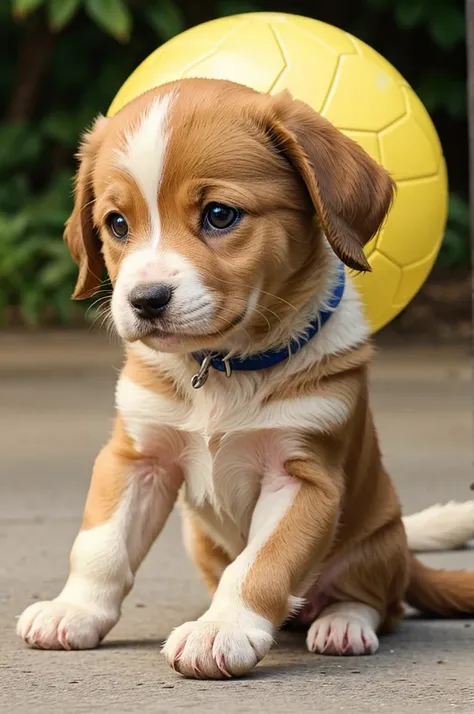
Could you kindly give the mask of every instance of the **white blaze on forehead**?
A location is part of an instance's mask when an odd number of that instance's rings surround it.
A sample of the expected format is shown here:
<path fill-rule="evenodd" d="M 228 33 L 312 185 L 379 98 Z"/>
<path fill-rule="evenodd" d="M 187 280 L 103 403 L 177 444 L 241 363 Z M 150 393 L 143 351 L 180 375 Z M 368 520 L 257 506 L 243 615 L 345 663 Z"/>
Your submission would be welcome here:
<path fill-rule="evenodd" d="M 156 99 L 142 114 L 138 124 L 126 132 L 125 139 L 125 147 L 116 152 L 119 167 L 125 171 L 135 180 L 141 191 L 148 207 L 151 225 L 151 239 L 155 248 L 158 244 L 160 236 L 160 221 L 158 209 L 158 193 L 162 178 L 166 152 L 170 134 L 168 127 L 171 103 L 175 97 L 175 91 Z"/>

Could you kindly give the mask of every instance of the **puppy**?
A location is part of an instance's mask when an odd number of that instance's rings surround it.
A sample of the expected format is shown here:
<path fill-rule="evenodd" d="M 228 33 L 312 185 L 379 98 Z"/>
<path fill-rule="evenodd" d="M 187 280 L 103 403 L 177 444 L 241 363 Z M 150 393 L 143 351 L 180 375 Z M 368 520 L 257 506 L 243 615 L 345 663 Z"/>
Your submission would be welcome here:
<path fill-rule="evenodd" d="M 143 94 L 110 119 L 100 117 L 82 143 L 73 211 L 64 237 L 80 270 L 74 298 L 88 298 L 98 289 L 106 266 L 113 286 L 111 313 L 127 357 L 116 390 L 117 414 L 113 433 L 95 462 L 81 529 L 72 549 L 70 574 L 64 589 L 54 601 L 34 603 L 19 619 L 18 632 L 28 644 L 45 649 L 94 648 L 119 620 L 122 601 L 131 589 L 137 569 L 163 527 L 180 493 L 186 549 L 201 571 L 213 597 L 208 611 L 199 619 L 174 629 L 162 651 L 172 667 L 186 677 L 221 678 L 246 674 L 270 649 L 277 629 L 294 613 L 307 628 L 307 647 L 314 653 L 358 655 L 376 652 L 379 632 L 392 630 L 400 620 L 404 600 L 426 612 L 448 615 L 474 611 L 474 574 L 436 571 L 411 557 L 396 491 L 382 464 L 369 403 L 366 373 L 373 351 L 358 297 L 344 268 L 370 270 L 363 249 L 383 223 L 395 193 L 393 179 L 358 146 L 311 109 L 286 93 L 271 97 L 223 80 L 181 80 Z M 449 509 L 444 531 L 437 533 L 438 512 L 408 520 L 417 546 L 426 520 L 426 537 L 439 546 L 473 535 L 473 506 Z"/>

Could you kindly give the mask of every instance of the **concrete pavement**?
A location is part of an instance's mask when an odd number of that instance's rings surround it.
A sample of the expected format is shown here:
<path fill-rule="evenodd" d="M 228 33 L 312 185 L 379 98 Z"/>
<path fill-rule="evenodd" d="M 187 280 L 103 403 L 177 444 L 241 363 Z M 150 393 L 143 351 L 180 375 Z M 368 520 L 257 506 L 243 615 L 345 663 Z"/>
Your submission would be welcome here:
<path fill-rule="evenodd" d="M 5 712 L 221 712 L 349 712 L 371 714 L 474 712 L 474 622 L 407 619 L 396 635 L 384 638 L 377 656 L 362 658 L 332 658 L 307 654 L 301 636 L 282 633 L 277 646 L 248 678 L 229 682 L 185 681 L 169 669 L 159 652 L 160 645 L 172 627 L 201 614 L 208 597 L 182 550 L 178 518 L 174 516 L 141 569 L 135 587 L 126 602 L 122 620 L 98 650 L 85 652 L 42 652 L 27 649 L 14 635 L 15 617 L 30 602 L 55 596 L 64 583 L 70 546 L 79 524 L 92 461 L 111 425 L 114 380 L 121 361 L 119 348 L 91 334 L 68 333 L 25 337 L 0 335 L 0 711 Z M 373 370 L 373 400 L 386 461 L 396 481 L 407 513 L 440 500 L 474 498 L 469 487 L 472 481 L 472 381 L 469 355 L 461 349 L 398 349 L 380 352 Z M 426 561 L 448 567 L 474 568 L 474 549 L 425 557 Z"/>

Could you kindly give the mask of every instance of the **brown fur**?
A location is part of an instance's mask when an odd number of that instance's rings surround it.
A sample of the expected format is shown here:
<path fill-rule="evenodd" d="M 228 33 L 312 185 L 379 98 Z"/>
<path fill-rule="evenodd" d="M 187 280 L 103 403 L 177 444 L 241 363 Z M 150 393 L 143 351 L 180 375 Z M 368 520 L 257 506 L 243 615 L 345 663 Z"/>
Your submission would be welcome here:
<path fill-rule="evenodd" d="M 135 184 L 114 166 L 113 153 L 150 101 L 161 94 L 178 89 L 170 118 L 171 140 L 158 198 L 163 248 L 184 255 L 197 269 L 216 304 L 210 334 L 182 340 L 184 352 L 218 346 L 230 336 L 240 336 L 242 352 L 286 343 L 289 326 L 312 296 L 321 294 L 329 267 L 323 231 L 336 254 L 351 268 L 370 269 L 362 249 L 382 224 L 393 197 L 394 182 L 363 150 L 305 105 L 286 94 L 269 98 L 232 83 L 189 79 L 153 90 L 126 107 L 105 126 L 102 120 L 83 143 L 74 210 L 64 235 L 80 270 L 75 297 L 86 297 L 98 287 L 104 259 L 114 284 L 124 255 L 139 245 L 146 228 L 146 209 Z M 288 615 L 288 596 L 310 594 L 317 604 L 351 600 L 369 605 L 379 612 L 385 629 L 391 629 L 401 617 L 403 597 L 424 610 L 445 614 L 474 610 L 474 575 L 436 572 L 410 559 L 397 495 L 383 466 L 369 404 L 366 369 L 371 356 L 371 346 L 366 344 L 324 360 L 287 383 L 279 380 L 278 369 L 268 374 L 261 406 L 312 395 L 339 397 L 349 408 L 348 422 L 306 437 L 304 458 L 289 460 L 285 467 L 289 479 L 302 484 L 293 504 L 257 555 L 243 583 L 242 596 L 247 607 L 277 625 Z M 119 421 L 114 436 L 97 460 L 84 520 L 85 529 L 109 519 L 124 489 L 124 465 L 138 458 Z M 234 556 L 225 552 L 196 513 L 185 512 L 191 552 L 212 592 L 217 586 L 219 575 Z M 231 234 L 215 239 L 202 236 L 199 217 L 208 201 L 224 201 L 242 208 L 247 217 Z M 130 352 L 123 373 L 140 386 L 174 400 L 190 400 L 169 376 L 157 372 Z M 103 225 L 109 210 L 119 210 L 127 216 L 133 238 L 120 248 Z M 239 325 L 257 275 L 262 283 L 259 303 L 241 332 Z M 208 446 L 214 459 L 219 452 L 221 433 L 213 434 Z"/>
<path fill-rule="evenodd" d="M 75 200 L 73 211 L 66 224 L 64 238 L 73 257 L 79 268 L 79 273 L 73 297 L 75 299 L 85 299 L 94 293 L 101 282 L 104 270 L 104 264 L 99 240 L 93 225 L 92 206 L 94 195 L 91 183 L 95 160 L 104 135 L 106 120 L 100 116 L 95 122 L 91 131 L 85 135 L 78 155 L 80 166 L 76 177 Z"/>
<path fill-rule="evenodd" d="M 281 622 L 284 616 L 288 596 L 292 593 L 305 594 L 301 584 L 307 582 L 308 573 L 331 571 L 335 566 L 339 575 L 332 578 L 328 590 L 315 588 L 316 594 L 325 604 L 345 600 L 366 603 L 378 611 L 386 628 L 391 628 L 402 615 L 401 605 L 408 578 L 408 553 L 398 499 L 390 480 L 382 466 L 375 432 L 368 404 L 365 370 L 359 370 L 354 374 L 338 375 L 338 380 L 328 383 L 354 405 L 348 424 L 332 435 L 313 437 L 308 441 L 308 460 L 286 464 L 287 472 L 304 483 L 293 506 L 258 556 L 245 584 L 244 592 L 250 606 L 256 610 L 259 599 L 265 603 L 265 616 L 271 619 L 270 613 Z M 269 582 L 275 592 L 271 601 L 268 595 Z M 265 598 L 261 597 L 260 589 L 265 589 Z M 312 393 L 321 393 L 317 388 Z"/>
<path fill-rule="evenodd" d="M 190 509 L 182 508 L 182 515 L 184 522 L 184 527 L 188 553 L 200 571 L 201 575 L 211 594 L 215 593 L 222 574 L 231 561 L 227 553 L 218 545 L 217 545 L 201 526 L 199 519 Z"/>
<path fill-rule="evenodd" d="M 302 481 L 300 490 L 292 506 L 258 554 L 256 559 L 245 580 L 242 591 L 243 600 L 248 607 L 279 626 L 288 613 L 287 603 L 289 595 L 300 590 L 302 582 L 314 564 L 323 562 L 330 548 L 333 539 L 343 485 L 333 478 L 334 472 L 324 462 L 325 445 L 315 456 L 315 460 L 287 462 L 286 468 L 289 475 Z"/>
<path fill-rule="evenodd" d="M 364 271 L 371 270 L 362 248 L 378 231 L 391 205 L 395 188 L 395 184 L 388 174 L 355 143 L 339 131 L 325 119 L 302 102 L 293 100 L 287 92 L 277 97 L 276 113 L 279 121 L 271 123 L 269 129 L 272 139 L 283 151 L 304 180 L 322 227 L 335 252 L 349 267 Z"/>
<path fill-rule="evenodd" d="M 437 570 L 424 565 L 413 556 L 410 561 L 410 581 L 406 596 L 407 603 L 425 613 L 447 617 L 469 614 L 473 613 L 474 593 L 474 573 L 470 572 Z"/>
<path fill-rule="evenodd" d="M 164 247 L 182 252 L 197 268 L 218 302 L 213 332 L 202 343 L 202 347 L 233 330 L 240 320 L 257 271 L 265 285 L 251 322 L 253 349 L 265 349 L 267 338 L 283 320 L 296 313 L 321 284 L 328 265 L 322 243 L 321 225 L 334 249 L 348 265 L 364 270 L 370 269 L 360 248 L 370 239 L 383 220 L 392 199 L 393 183 L 384 170 L 369 158 L 362 149 L 303 104 L 284 94 L 273 99 L 232 83 L 186 80 L 179 88 L 170 119 L 170 129 L 175 139 L 168 149 L 159 199 Z M 124 108 L 104 129 L 104 120 L 94 127 L 81 148 L 83 158 L 77 181 L 75 209 L 68 222 L 65 235 L 81 271 L 74 297 L 85 297 L 99 287 L 100 236 L 109 274 L 114 283 L 121 261 L 141 234 L 144 213 L 139 191 L 130 203 L 130 178 L 121 171 L 111 170 L 112 152 L 123 143 L 123 133 L 136 123 L 140 111 L 156 96 L 175 90 L 178 84 L 170 84 L 151 91 Z M 208 242 L 196 239 L 199 235 L 199 216 L 205 203 L 215 200 L 226 201 L 245 210 L 249 216 L 230 237 Z M 108 207 L 126 214 L 134 238 L 126 248 L 117 245 L 103 225 Z M 194 146 L 192 158 L 186 149 Z"/>
<path fill-rule="evenodd" d="M 116 510 L 127 485 L 126 478 L 130 464 L 141 458 L 136 451 L 131 440 L 125 432 L 121 418 L 117 417 L 111 439 L 99 454 L 95 462 L 92 474 L 91 482 L 83 516 L 82 529 L 86 530 L 107 522 Z"/>
<path fill-rule="evenodd" d="M 169 398 L 173 400 L 186 401 L 187 397 L 180 388 L 169 376 L 155 370 L 144 362 L 138 355 L 130 350 L 127 350 L 127 358 L 121 374 L 131 379 L 133 383 L 146 389 Z"/>

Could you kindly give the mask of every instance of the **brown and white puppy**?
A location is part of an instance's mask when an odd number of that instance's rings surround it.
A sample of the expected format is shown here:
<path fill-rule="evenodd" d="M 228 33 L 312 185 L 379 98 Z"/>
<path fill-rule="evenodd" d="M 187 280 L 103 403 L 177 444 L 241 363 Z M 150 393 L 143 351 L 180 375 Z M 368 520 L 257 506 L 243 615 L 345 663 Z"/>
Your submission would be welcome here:
<path fill-rule="evenodd" d="M 441 615 L 474 610 L 474 575 L 428 570 L 410 555 L 398 498 L 382 463 L 368 400 L 367 369 L 372 349 L 357 295 L 348 279 L 340 304 L 325 325 L 298 353 L 268 369 L 225 374 L 211 368 L 206 384 L 195 390 L 190 382 L 199 367 L 192 353 L 203 350 L 244 357 L 284 346 L 303 333 L 330 297 L 341 261 L 352 268 L 369 269 L 362 249 L 383 223 L 394 194 L 393 180 L 365 152 L 310 108 L 286 94 L 270 97 L 225 81 L 183 80 L 143 94 L 111 119 L 100 118 L 82 143 L 74 209 L 64 235 L 80 270 L 74 297 L 89 297 L 99 288 L 105 265 L 114 287 L 111 308 L 116 329 L 125 342 L 126 360 L 116 390 L 117 416 L 112 436 L 95 463 L 81 530 L 72 549 L 70 579 L 54 601 L 35 603 L 19 618 L 18 633 L 31 645 L 47 649 L 94 648 L 119 620 L 122 601 L 131 589 L 137 569 L 165 523 L 180 492 L 186 546 L 214 595 L 208 611 L 199 619 L 174 629 L 163 649 L 168 662 L 184 676 L 217 678 L 245 674 L 269 651 L 277 628 L 295 611 L 308 627 L 307 644 L 310 651 L 331 654 L 368 654 L 378 649 L 377 632 L 392 629 L 402 616 L 402 601 Z M 453 544 L 472 535 L 474 507 L 469 504 L 406 519 L 411 546 Z"/>

